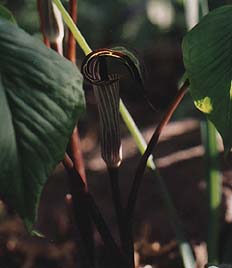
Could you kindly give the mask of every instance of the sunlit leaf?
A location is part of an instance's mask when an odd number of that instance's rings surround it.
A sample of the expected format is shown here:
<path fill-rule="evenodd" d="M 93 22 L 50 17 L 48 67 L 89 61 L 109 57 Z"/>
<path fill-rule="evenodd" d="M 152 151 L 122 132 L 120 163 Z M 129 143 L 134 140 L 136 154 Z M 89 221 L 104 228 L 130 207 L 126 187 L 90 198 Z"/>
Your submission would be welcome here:
<path fill-rule="evenodd" d="M 186 35 L 183 41 L 183 50 L 184 62 L 190 83 L 191 94 L 198 109 L 207 115 L 207 116 L 213 123 L 221 135 L 223 139 L 225 150 L 228 151 L 232 146 L 232 138 L 231 134 L 232 130 L 232 93 L 231 89 L 232 67 L 231 55 L 232 55 L 232 5 L 228 5 L 216 9 L 203 18 L 201 22 Z"/>

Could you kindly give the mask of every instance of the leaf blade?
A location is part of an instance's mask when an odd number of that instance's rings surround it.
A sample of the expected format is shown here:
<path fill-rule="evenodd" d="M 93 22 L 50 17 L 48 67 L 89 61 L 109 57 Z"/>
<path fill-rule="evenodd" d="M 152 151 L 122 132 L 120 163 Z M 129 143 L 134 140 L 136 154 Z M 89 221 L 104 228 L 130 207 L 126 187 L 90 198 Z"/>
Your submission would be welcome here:
<path fill-rule="evenodd" d="M 226 151 L 230 150 L 232 143 L 230 133 L 232 129 L 231 90 L 231 82 L 232 72 L 231 55 L 232 49 L 231 45 L 232 37 L 231 25 L 232 17 L 232 5 L 228 5 L 216 9 L 203 18 L 201 22 L 190 31 L 185 37 L 183 41 L 183 50 L 184 62 L 190 83 L 190 91 L 196 107 L 201 111 L 206 114 L 209 119 L 215 126 L 223 139 L 224 146 Z"/>
<path fill-rule="evenodd" d="M 24 219 L 29 227 L 33 223 L 36 217 L 36 212 L 40 195 L 48 176 L 55 166 L 63 157 L 69 139 L 77 119 L 83 111 L 85 103 L 82 88 L 82 77 L 79 71 L 73 64 L 46 47 L 38 40 L 30 36 L 19 28 L 9 24 L 0 22 L 0 61 L 1 83 L 0 92 L 5 98 L 0 99 L 0 106 L 5 107 L 1 112 L 2 116 L 7 116 L 11 124 L 6 128 L 0 128 L 0 137 L 6 137 L 9 130 L 16 135 L 11 137 L 11 142 L 15 144 L 12 155 L 8 157 L 9 162 L 14 164 L 18 169 L 14 170 L 15 176 L 10 178 L 10 167 L 5 168 L 0 177 L 0 186 L 7 180 L 8 184 L 4 190 L 0 187 L 0 193 L 5 194 L 8 186 L 7 198 L 9 204 L 13 206 Z M 0 171 L 6 159 L 0 158 Z M 0 140 L 0 148 L 4 147 L 2 138 Z M 17 192 L 12 185 L 18 186 Z"/>

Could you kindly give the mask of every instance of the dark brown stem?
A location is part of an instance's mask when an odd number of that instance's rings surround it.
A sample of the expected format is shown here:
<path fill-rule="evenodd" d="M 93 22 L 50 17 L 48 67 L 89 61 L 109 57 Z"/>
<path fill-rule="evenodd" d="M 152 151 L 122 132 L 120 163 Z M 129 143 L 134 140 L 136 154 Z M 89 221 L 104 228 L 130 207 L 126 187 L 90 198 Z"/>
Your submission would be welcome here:
<path fill-rule="evenodd" d="M 128 268 L 128 266 L 125 258 L 115 242 L 100 212 L 97 207 L 93 198 L 89 192 L 84 191 L 85 184 L 77 170 L 75 169 L 72 161 L 66 153 L 64 158 L 63 163 L 66 169 L 69 174 L 69 178 L 68 180 L 71 193 L 73 200 L 72 202 L 74 211 L 75 211 L 74 216 L 78 217 L 80 208 L 79 205 L 81 201 L 82 204 L 85 209 L 85 213 L 87 210 L 96 225 L 98 231 L 100 234 L 104 243 L 109 251 L 110 256 L 112 256 L 117 264 L 124 268 Z M 81 197 L 82 200 L 80 200 L 80 195 Z M 80 218 L 78 218 L 79 222 Z M 82 189 L 82 191 L 79 190 Z"/>
<path fill-rule="evenodd" d="M 190 81 L 186 80 L 182 87 L 179 90 L 176 96 L 166 112 L 164 116 L 158 125 L 146 149 L 146 150 L 141 158 L 137 168 L 136 171 L 135 176 L 129 196 L 127 208 L 127 214 L 129 218 L 129 221 L 131 224 L 133 216 L 136 203 L 136 201 L 139 189 L 143 176 L 146 166 L 147 161 L 152 152 L 156 146 L 160 135 L 164 127 L 169 121 L 171 117 L 188 90 L 189 82 Z"/>
<path fill-rule="evenodd" d="M 123 207 L 121 201 L 121 195 L 120 191 L 118 174 L 119 172 L 118 167 L 114 168 L 108 168 L 109 178 L 110 176 L 111 187 L 112 197 L 115 209 L 116 216 L 118 224 L 119 230 L 120 239 L 123 247 L 124 228 L 124 216 Z"/>
<path fill-rule="evenodd" d="M 110 179 L 111 185 L 112 197 L 115 209 L 117 222 L 118 223 L 120 240 L 121 242 L 123 252 L 124 252 L 128 259 L 129 267 L 134 267 L 134 253 L 133 242 L 132 238 L 131 233 L 132 232 L 128 225 L 128 217 L 126 217 L 124 208 L 121 201 L 121 194 L 119 184 L 119 169 L 118 167 L 112 168 L 108 167 L 108 171 Z"/>
<path fill-rule="evenodd" d="M 45 33 L 45 25 L 44 21 L 45 22 L 42 6 L 42 2 L 41 0 L 37 0 L 37 7 L 39 15 L 40 23 L 40 30 L 43 36 L 43 38 L 44 44 L 48 47 L 50 47 L 50 43 L 48 39 L 46 37 L 44 33 Z"/>

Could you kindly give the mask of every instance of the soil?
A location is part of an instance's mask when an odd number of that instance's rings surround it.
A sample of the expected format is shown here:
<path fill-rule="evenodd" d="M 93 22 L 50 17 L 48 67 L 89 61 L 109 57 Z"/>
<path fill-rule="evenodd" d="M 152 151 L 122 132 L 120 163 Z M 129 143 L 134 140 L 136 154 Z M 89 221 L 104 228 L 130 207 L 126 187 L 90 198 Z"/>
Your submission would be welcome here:
<path fill-rule="evenodd" d="M 164 130 L 155 153 L 157 166 L 161 174 L 181 220 L 187 238 L 192 244 L 197 260 L 198 267 L 203 267 L 207 262 L 206 250 L 207 230 L 208 226 L 207 215 L 206 179 L 204 164 L 204 151 L 201 141 L 199 120 L 189 118 L 179 121 L 171 122 Z M 142 182 L 137 203 L 134 224 L 135 247 L 140 266 L 149 264 L 153 267 L 180 267 L 181 262 L 175 237 L 167 210 L 164 204 L 161 191 L 154 175 L 147 170 Z M 118 241 L 118 234 L 114 212 L 112 204 L 109 180 L 105 165 L 100 156 L 97 133 L 92 131 L 96 126 L 91 125 L 91 130 L 82 138 L 82 142 L 89 189 L 92 194 L 116 240 Z M 38 229 L 52 239 L 56 239 L 69 222 L 66 207 L 63 201 L 65 195 L 68 191 L 65 179 L 66 175 L 61 164 L 50 179 L 44 191 L 41 202 Z M 136 167 L 140 157 L 133 140 L 125 131 L 122 138 L 123 152 L 123 162 L 120 169 L 120 184 L 125 205 Z M 220 163 L 223 176 L 223 200 L 221 208 L 221 231 L 220 238 L 225 246 L 224 238 L 228 236 L 227 232 L 232 220 L 232 209 L 230 204 L 232 187 L 232 174 L 231 167 L 224 162 L 221 141 L 219 137 L 218 141 L 220 149 Z M 142 129 L 144 136 L 149 139 L 155 126 Z M 99 235 L 95 234 L 99 252 L 104 251 Z"/>

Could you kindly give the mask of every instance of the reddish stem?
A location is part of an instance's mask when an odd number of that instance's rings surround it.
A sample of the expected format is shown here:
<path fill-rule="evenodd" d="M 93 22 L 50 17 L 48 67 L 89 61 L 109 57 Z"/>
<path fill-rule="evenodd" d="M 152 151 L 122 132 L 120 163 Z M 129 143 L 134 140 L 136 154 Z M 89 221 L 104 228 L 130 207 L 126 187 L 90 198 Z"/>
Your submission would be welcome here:
<path fill-rule="evenodd" d="M 70 144 L 71 144 L 72 156 L 74 164 L 74 166 L 78 171 L 82 178 L 85 183 L 86 190 L 87 190 L 87 186 L 85 168 L 82 153 L 81 149 L 81 145 L 79 136 L 78 129 L 79 128 L 75 127 L 71 137 Z"/>
<path fill-rule="evenodd" d="M 130 220 L 132 220 L 133 215 L 136 203 L 138 193 L 139 189 L 143 176 L 146 166 L 147 161 L 152 152 L 156 146 L 160 135 L 164 127 L 169 121 L 174 112 L 185 95 L 187 91 L 189 85 L 189 81 L 187 80 L 178 92 L 175 98 L 169 107 L 164 116 L 158 125 L 149 143 L 145 152 L 141 158 L 138 166 L 136 172 L 134 180 L 132 186 L 128 201 L 127 209 L 127 213 Z"/>
<path fill-rule="evenodd" d="M 68 30 L 68 40 L 67 49 L 67 53 L 66 57 L 71 60 L 74 64 L 76 61 L 76 42 L 74 37 L 70 30 Z M 69 5 L 69 12 L 71 17 L 75 24 L 76 22 L 77 24 L 77 0 L 70 0 Z"/>
<path fill-rule="evenodd" d="M 50 47 L 50 43 L 48 39 L 46 37 L 44 33 L 45 33 L 45 29 L 44 16 L 42 6 L 42 2 L 41 0 L 37 0 L 37 7 L 39 15 L 40 23 L 40 30 L 43 36 L 43 40 L 45 45 L 48 47 Z"/>
<path fill-rule="evenodd" d="M 85 169 L 81 148 L 81 144 L 79 134 L 77 127 L 75 127 L 70 141 L 72 155 L 72 159 L 74 163 L 74 166 L 78 171 L 85 183 L 86 189 L 87 191 L 86 176 Z M 68 32 L 68 37 L 67 50 L 66 57 L 75 64 L 76 62 L 76 42 L 70 30 Z M 72 19 L 76 24 L 77 20 L 77 0 L 70 0 L 69 5 L 69 12 Z"/>

